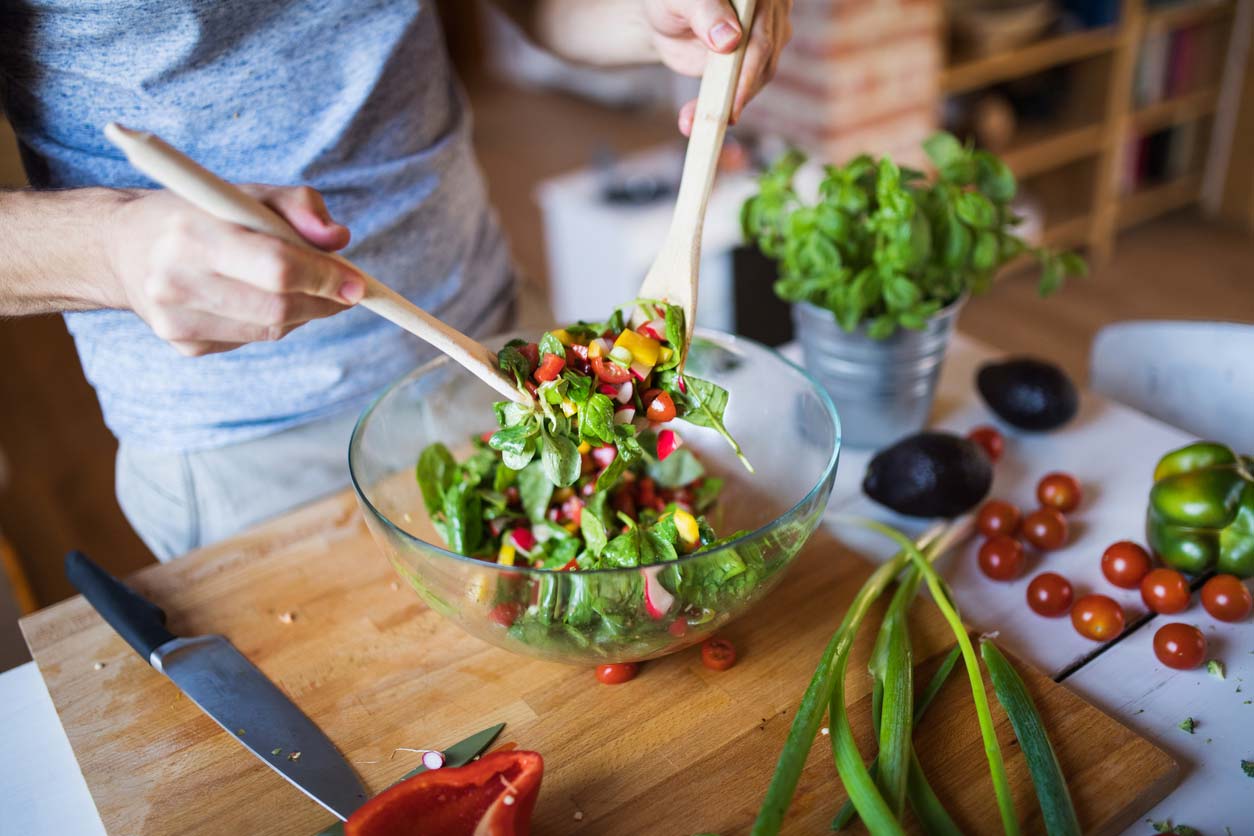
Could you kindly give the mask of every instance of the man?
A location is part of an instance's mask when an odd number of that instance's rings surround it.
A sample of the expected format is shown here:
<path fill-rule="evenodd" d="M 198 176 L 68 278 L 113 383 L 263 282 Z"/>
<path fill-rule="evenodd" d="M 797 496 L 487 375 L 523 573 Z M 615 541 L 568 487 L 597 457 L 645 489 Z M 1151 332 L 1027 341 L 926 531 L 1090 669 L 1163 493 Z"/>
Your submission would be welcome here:
<path fill-rule="evenodd" d="M 167 559 L 345 485 L 345 447 L 356 412 L 383 385 L 429 356 L 429 348 L 368 311 L 352 309 L 363 293 L 360 276 L 335 261 L 204 215 L 138 175 L 100 133 L 109 120 L 153 131 L 211 169 L 238 183 L 309 184 L 248 187 L 318 249 L 340 252 L 457 329 L 484 335 L 506 326 L 513 296 L 509 257 L 472 156 L 468 115 L 445 53 L 432 0 L 250 0 L 114 0 L 16 0 L 0 7 L 0 105 L 16 131 L 33 191 L 0 193 L 0 316 L 63 312 L 108 424 L 119 440 L 116 492 L 131 523 L 158 557 Z M 698 74 L 709 51 L 730 52 L 742 31 L 727 0 L 512 0 L 501 4 L 543 45 L 576 60 L 606 64 L 661 60 L 681 73 Z M 789 0 L 760 0 L 732 118 L 771 75 L 778 52 L 789 37 Z M 682 132 L 691 127 L 693 102 L 678 116 Z"/>

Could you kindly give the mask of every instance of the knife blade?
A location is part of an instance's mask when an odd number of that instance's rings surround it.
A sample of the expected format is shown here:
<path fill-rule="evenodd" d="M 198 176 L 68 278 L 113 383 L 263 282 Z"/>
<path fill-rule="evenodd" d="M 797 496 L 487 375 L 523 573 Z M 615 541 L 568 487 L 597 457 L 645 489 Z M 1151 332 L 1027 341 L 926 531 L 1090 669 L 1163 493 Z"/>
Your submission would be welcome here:
<path fill-rule="evenodd" d="M 166 613 L 103 570 L 83 553 L 72 551 L 66 557 L 66 576 L 115 631 L 157 670 L 168 676 L 193 702 L 256 757 L 342 821 L 367 800 L 369 794 L 349 764 L 320 729 L 293 704 L 290 699 L 221 635 L 180 638 L 165 629 Z"/>
<path fill-rule="evenodd" d="M 464 766 L 482 754 L 492 743 L 504 727 L 505 723 L 499 723 L 474 734 L 443 750 L 444 768 Z M 343 822 L 337 821 L 314 836 L 344 836 Z M 429 770 L 424 766 L 420 766 L 400 777 L 396 784 Z"/>

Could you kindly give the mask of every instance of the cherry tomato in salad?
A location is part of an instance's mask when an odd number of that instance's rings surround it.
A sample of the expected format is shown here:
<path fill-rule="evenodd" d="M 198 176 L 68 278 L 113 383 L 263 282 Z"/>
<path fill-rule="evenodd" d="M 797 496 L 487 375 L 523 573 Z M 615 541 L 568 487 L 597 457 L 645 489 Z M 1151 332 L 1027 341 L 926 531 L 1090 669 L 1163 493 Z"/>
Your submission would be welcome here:
<path fill-rule="evenodd" d="M 1037 486 L 1037 497 L 1043 507 L 1051 507 L 1065 513 L 1073 510 L 1079 506 L 1082 498 L 1082 492 L 1079 482 L 1071 475 L 1060 472 L 1054 472 L 1048 474 L 1041 479 Z"/>
<path fill-rule="evenodd" d="M 1033 578 L 1027 589 L 1027 601 L 1030 608 L 1039 615 L 1047 617 L 1057 617 L 1066 613 L 1071 607 L 1073 599 L 1073 588 L 1069 581 L 1061 575 L 1051 572 L 1044 572 Z"/>
<path fill-rule="evenodd" d="M 1119 541 L 1108 547 L 1103 554 L 1101 560 L 1102 573 L 1111 584 L 1124 589 L 1135 589 L 1139 587 L 1142 580 L 1152 567 L 1152 561 L 1148 552 L 1136 543 L 1129 541 Z"/>
<path fill-rule="evenodd" d="M 593 372 L 597 378 L 606 383 L 619 384 L 627 382 L 631 379 L 631 373 L 629 369 L 602 357 L 596 357 L 589 360 Z"/>
<path fill-rule="evenodd" d="M 1153 638 L 1154 655 L 1165 665 L 1176 670 L 1188 670 L 1196 668 L 1204 661 L 1206 653 L 1206 641 L 1202 632 L 1193 625 L 1179 622 L 1169 623 L 1158 629 Z"/>
<path fill-rule="evenodd" d="M 974 442 L 982 448 L 988 456 L 990 461 L 994 463 L 1000 460 L 1004 451 L 1005 442 L 1002 433 L 994 427 L 987 425 L 981 425 L 974 428 L 968 433 L 967 438 Z"/>
<path fill-rule="evenodd" d="M 999 535 L 1014 535 L 1018 529 L 1021 521 L 1021 511 L 1011 503 L 1001 500 L 990 500 L 981 507 L 978 513 L 976 523 L 977 530 L 986 537 L 993 537 Z"/>
<path fill-rule="evenodd" d="M 666 632 L 675 637 L 680 638 L 686 635 L 688 628 L 688 622 L 682 618 L 678 618 L 669 625 Z"/>
<path fill-rule="evenodd" d="M 588 349 L 587 345 L 573 344 L 566 347 L 565 356 L 567 366 L 570 367 L 583 374 L 588 374 L 590 367 L 588 356 Z"/>
<path fill-rule="evenodd" d="M 1224 622 L 1237 622 L 1245 619 L 1254 608 L 1254 597 L 1247 586 L 1236 576 L 1229 574 L 1221 574 L 1213 577 L 1204 584 L 1201 590 L 1201 598 L 1204 609 L 1213 617 Z"/>
<path fill-rule="evenodd" d="M 978 563 L 983 573 L 992 580 L 1007 581 L 1015 579 L 1022 573 L 1025 563 L 1023 546 L 1018 539 L 1002 534 L 988 539 L 981 546 L 978 553 Z"/>
<path fill-rule="evenodd" d="M 1052 507 L 1043 507 L 1029 514 L 1024 518 L 1021 528 L 1022 535 L 1029 543 L 1039 549 L 1046 551 L 1062 548 L 1066 544 L 1068 537 L 1068 524 L 1060 511 Z"/>
<path fill-rule="evenodd" d="M 1147 607 L 1154 612 L 1161 614 L 1171 614 L 1179 612 L 1189 607 L 1190 591 L 1187 581 L 1180 572 L 1169 568 L 1156 568 L 1147 573 L 1141 581 L 1140 588 L 1142 598 Z"/>
<path fill-rule="evenodd" d="M 1093 640 L 1102 641 L 1114 638 L 1122 632 L 1124 627 L 1124 613 L 1118 603 L 1108 596 L 1097 594 L 1089 594 L 1078 599 L 1071 611 L 1071 619 L 1074 627 L 1079 634 Z"/>
<path fill-rule="evenodd" d="M 552 353 L 546 353 L 541 360 L 538 367 L 534 373 L 535 379 L 541 383 L 553 381 L 560 375 L 566 364 L 565 357 Z"/>
<path fill-rule="evenodd" d="M 648 404 L 647 416 L 650 421 L 661 423 L 672 421 L 676 416 L 676 407 L 669 393 L 662 391 Z"/>
<path fill-rule="evenodd" d="M 640 666 L 638 663 L 616 663 L 597 666 L 595 673 L 597 680 L 604 684 L 611 685 L 621 684 L 630 681 L 638 675 Z"/>
<path fill-rule="evenodd" d="M 702 662 L 705 667 L 718 671 L 724 671 L 733 666 L 736 660 L 736 651 L 733 645 L 725 639 L 711 638 L 703 642 L 701 649 Z"/>

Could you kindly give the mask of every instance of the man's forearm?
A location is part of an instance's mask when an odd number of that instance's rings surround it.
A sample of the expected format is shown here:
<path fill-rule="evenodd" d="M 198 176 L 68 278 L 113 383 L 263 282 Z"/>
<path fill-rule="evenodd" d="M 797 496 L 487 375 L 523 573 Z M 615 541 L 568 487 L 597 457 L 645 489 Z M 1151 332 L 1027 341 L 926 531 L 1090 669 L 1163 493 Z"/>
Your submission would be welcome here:
<path fill-rule="evenodd" d="M 116 283 L 111 281 L 106 232 L 103 227 L 116 207 L 130 198 L 127 192 L 95 188 L 60 191 L 0 191 L 0 316 L 15 316 L 119 306 L 124 303 Z"/>
<path fill-rule="evenodd" d="M 617 66 L 653 62 L 658 60 L 641 0 L 497 0 L 497 5 L 503 9 L 543 48 L 567 60 L 597 66 Z"/>

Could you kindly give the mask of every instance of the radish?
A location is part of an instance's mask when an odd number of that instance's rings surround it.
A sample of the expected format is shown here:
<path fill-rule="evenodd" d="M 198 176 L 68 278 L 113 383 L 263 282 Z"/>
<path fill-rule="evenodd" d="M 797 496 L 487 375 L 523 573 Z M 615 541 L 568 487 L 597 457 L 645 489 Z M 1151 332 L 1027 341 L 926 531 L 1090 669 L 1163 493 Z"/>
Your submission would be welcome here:
<path fill-rule="evenodd" d="M 613 397 L 621 404 L 627 404 L 632 401 L 635 385 L 630 381 L 626 381 L 618 387 Z"/>
<path fill-rule="evenodd" d="M 652 319 L 650 312 L 645 306 L 637 305 L 633 307 L 629 321 L 629 325 L 634 329 L 638 330 L 640 326 L 644 325 Z"/>
<path fill-rule="evenodd" d="M 642 334 L 660 342 L 665 341 L 665 319 L 652 319 L 635 329 Z"/>
<path fill-rule="evenodd" d="M 528 555 L 536 545 L 536 538 L 530 529 L 521 527 L 513 529 L 511 533 L 512 538 L 517 548 Z"/>
<path fill-rule="evenodd" d="M 598 386 L 597 391 L 601 394 L 603 394 L 611 398 L 617 398 L 619 390 L 619 387 L 608 383 L 603 383 Z"/>
<path fill-rule="evenodd" d="M 625 405 L 619 407 L 614 414 L 614 424 L 628 424 L 632 423 L 636 411 L 634 407 Z"/>
<path fill-rule="evenodd" d="M 682 439 L 674 430 L 668 429 L 664 429 L 658 433 L 657 440 L 657 456 L 659 461 L 663 461 L 676 450 L 683 445 Z"/>
<path fill-rule="evenodd" d="M 652 366 L 643 363 L 639 361 L 633 361 L 629 368 L 633 376 L 638 380 L 642 382 L 646 380 L 652 370 Z"/>
<path fill-rule="evenodd" d="M 611 464 L 617 456 L 617 449 L 615 445 L 610 444 L 592 448 L 591 453 L 594 462 L 598 468 L 603 469 Z"/>
<path fill-rule="evenodd" d="M 660 582 L 658 575 L 664 567 L 655 565 L 641 568 L 641 572 L 644 579 L 644 605 L 649 616 L 655 620 L 662 620 L 674 602 L 674 597 Z"/>

